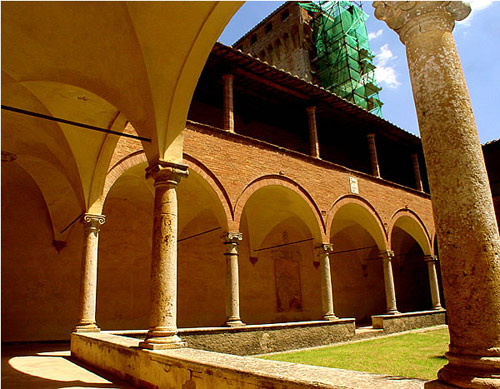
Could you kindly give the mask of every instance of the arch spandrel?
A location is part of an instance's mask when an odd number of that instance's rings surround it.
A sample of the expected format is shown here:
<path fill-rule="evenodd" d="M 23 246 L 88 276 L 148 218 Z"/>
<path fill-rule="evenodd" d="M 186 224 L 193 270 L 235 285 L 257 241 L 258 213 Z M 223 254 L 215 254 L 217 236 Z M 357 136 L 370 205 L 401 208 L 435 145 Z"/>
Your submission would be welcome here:
<path fill-rule="evenodd" d="M 424 253 L 424 255 L 432 255 L 433 251 L 429 233 L 428 232 L 426 227 L 419 217 L 413 211 L 406 209 L 401 209 L 392 216 L 389 228 L 389 247 L 392 247 L 392 237 L 395 226 L 401 229 L 411 236 L 418 244 Z"/>
<path fill-rule="evenodd" d="M 384 227 L 382 220 L 372 205 L 367 201 L 356 196 L 347 195 L 337 200 L 329 211 L 327 218 L 327 230 L 331 237 L 341 230 L 354 224 L 358 224 L 366 230 L 374 240 L 379 250 L 387 250 L 388 246 L 387 232 Z"/>

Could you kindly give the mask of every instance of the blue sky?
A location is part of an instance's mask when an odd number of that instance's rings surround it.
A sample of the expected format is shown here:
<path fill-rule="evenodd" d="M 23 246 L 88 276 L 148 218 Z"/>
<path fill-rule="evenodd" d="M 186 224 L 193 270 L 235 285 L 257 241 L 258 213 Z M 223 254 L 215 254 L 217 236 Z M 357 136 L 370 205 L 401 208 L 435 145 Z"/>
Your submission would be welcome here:
<path fill-rule="evenodd" d="M 463 21 L 456 24 L 454 35 L 471 98 L 481 143 L 500 138 L 500 24 L 497 20 L 500 16 L 500 1 L 482 0 L 471 1 L 472 13 Z M 376 76 L 381 88 L 380 97 L 384 104 L 383 115 L 385 119 L 414 134 L 419 135 L 418 127 L 409 78 L 405 50 L 396 33 L 388 28 L 385 23 L 378 20 L 373 16 L 373 8 L 370 1 L 364 1 L 363 10 L 370 16 L 367 22 L 367 30 L 371 37 L 370 42 L 372 51 L 376 54 L 375 63 L 378 67 Z M 227 45 L 232 44 L 283 3 L 271 1 L 249 1 L 244 4 L 230 22 L 218 40 Z"/>

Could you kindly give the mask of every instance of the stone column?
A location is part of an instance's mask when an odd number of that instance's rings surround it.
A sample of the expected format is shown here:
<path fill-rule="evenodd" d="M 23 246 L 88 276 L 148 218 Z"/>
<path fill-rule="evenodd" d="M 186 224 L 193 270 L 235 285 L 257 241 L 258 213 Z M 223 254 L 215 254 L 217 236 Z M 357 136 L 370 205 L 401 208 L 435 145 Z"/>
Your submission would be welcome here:
<path fill-rule="evenodd" d="M 372 172 L 373 176 L 380 178 L 380 172 L 377 153 L 375 139 L 375 134 L 368 134 L 367 137 L 368 142 L 369 146 L 371 161 L 372 168 Z"/>
<path fill-rule="evenodd" d="M 450 337 L 449 351 L 446 355 L 449 363 L 437 374 L 441 381 L 461 387 L 500 387 L 500 239 L 487 174 L 467 88 L 452 33 L 455 20 L 463 20 L 470 12 L 470 5 L 457 1 L 413 2 L 374 2 L 376 18 L 383 20 L 396 31 L 405 46 L 429 180 L 435 224 L 439 243 L 443 285 L 446 300 Z"/>
<path fill-rule="evenodd" d="M 224 103 L 224 130 L 235 133 L 234 126 L 234 107 L 233 92 L 233 88 L 234 74 L 226 74 L 223 76 L 224 90 L 224 97 L 223 95 Z"/>
<path fill-rule="evenodd" d="M 423 191 L 423 186 L 421 176 L 420 168 L 419 166 L 418 153 L 412 153 L 411 157 L 412 159 L 414 174 L 415 175 L 416 189 L 420 191 Z"/>
<path fill-rule="evenodd" d="M 439 285 L 436 268 L 437 257 L 430 255 L 426 255 L 424 260 L 427 262 L 428 268 L 430 289 L 431 293 L 432 305 L 432 309 L 436 310 L 440 310 L 442 309 L 439 290 Z"/>
<path fill-rule="evenodd" d="M 383 268 L 385 289 L 387 312 L 387 314 L 395 314 L 399 313 L 397 309 L 396 298 L 392 265 L 392 259 L 394 256 L 394 252 L 388 250 L 380 252 L 379 256 L 383 261 Z"/>
<path fill-rule="evenodd" d="M 334 314 L 333 292 L 330 267 L 330 260 L 329 256 L 333 253 L 333 245 L 324 243 L 319 247 L 317 248 L 318 254 L 320 258 L 321 280 L 322 301 L 322 305 L 324 314 L 322 318 L 324 320 L 333 321 L 339 318 Z"/>
<path fill-rule="evenodd" d="M 239 281 L 238 260 L 239 256 L 238 251 L 238 242 L 242 240 L 242 234 L 238 232 L 230 232 L 225 234 L 223 238 L 226 249 L 226 315 L 227 317 L 225 325 L 232 327 L 242 326 L 245 324 L 240 320 L 239 293 Z"/>
<path fill-rule="evenodd" d="M 319 158 L 320 156 L 319 149 L 319 145 L 317 132 L 316 113 L 316 106 L 311 106 L 307 108 L 307 113 L 309 126 L 310 144 L 310 152 L 312 157 Z"/>
<path fill-rule="evenodd" d="M 176 321 L 177 307 L 177 201 L 176 188 L 181 178 L 188 175 L 187 166 L 163 161 L 158 161 L 148 167 L 146 171 L 146 177 L 154 179 L 155 193 L 151 268 L 149 329 L 145 341 L 140 343 L 140 347 L 154 350 L 181 347 L 185 345 L 177 335 L 177 325 Z"/>
<path fill-rule="evenodd" d="M 105 215 L 84 214 L 81 221 L 84 225 L 84 238 L 81 271 L 79 306 L 78 323 L 74 329 L 74 332 L 98 332 L 100 330 L 96 324 L 96 308 L 97 286 L 98 245 L 98 241 L 100 226 L 104 224 L 105 220 Z"/>

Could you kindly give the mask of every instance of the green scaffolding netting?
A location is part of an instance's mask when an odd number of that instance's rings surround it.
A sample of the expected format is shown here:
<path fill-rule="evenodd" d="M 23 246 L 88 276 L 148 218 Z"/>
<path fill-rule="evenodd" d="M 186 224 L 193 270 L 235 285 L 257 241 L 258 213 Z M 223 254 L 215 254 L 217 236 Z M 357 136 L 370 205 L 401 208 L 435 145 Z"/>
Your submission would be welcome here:
<path fill-rule="evenodd" d="M 378 93 L 381 89 L 377 84 L 375 77 L 375 66 L 372 61 L 374 56 L 370 48 L 365 22 L 368 16 L 362 9 L 351 2 L 343 0 L 339 1 L 323 1 L 315 3 L 299 3 L 300 6 L 313 14 L 313 39 L 316 50 L 316 58 L 312 60 L 316 67 L 316 74 L 321 86 L 378 116 L 382 117 L 382 105 Z"/>

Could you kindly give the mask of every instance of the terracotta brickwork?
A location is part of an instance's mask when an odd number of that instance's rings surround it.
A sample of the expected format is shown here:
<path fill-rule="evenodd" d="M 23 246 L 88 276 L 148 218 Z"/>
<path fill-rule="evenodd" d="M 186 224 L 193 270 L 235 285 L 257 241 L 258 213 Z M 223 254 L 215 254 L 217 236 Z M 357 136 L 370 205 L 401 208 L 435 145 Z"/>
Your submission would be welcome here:
<path fill-rule="evenodd" d="M 373 208 L 385 227 L 385 234 L 388 234 L 392 217 L 397 212 L 402 209 L 410 210 L 417 214 L 425 227 L 430 238 L 434 236 L 434 230 L 430 197 L 417 191 L 332 164 L 314 159 L 310 157 L 242 136 L 209 129 L 200 125 L 190 125 L 185 132 L 185 153 L 201 162 L 220 180 L 233 206 L 237 203 L 240 196 L 248 185 L 262 177 L 269 176 L 279 177 L 294 182 L 306 191 L 321 214 L 322 224 L 326 226 L 335 203 L 347 196 L 363 200 Z M 358 178 L 359 195 L 352 195 L 349 177 Z M 325 229 L 324 234 L 328 237 L 329 231 Z"/>

